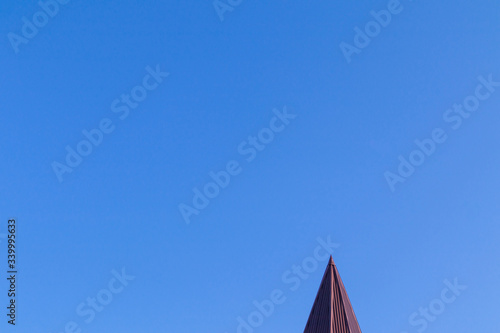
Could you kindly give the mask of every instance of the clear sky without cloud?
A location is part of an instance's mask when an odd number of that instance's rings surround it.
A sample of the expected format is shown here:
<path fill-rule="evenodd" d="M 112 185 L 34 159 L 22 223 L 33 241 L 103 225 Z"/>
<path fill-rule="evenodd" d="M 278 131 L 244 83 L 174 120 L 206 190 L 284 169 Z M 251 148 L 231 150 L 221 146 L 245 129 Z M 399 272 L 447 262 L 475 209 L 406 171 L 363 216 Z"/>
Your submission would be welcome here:
<path fill-rule="evenodd" d="M 0 252 L 4 255 L 0 330 L 7 332 L 214 332 L 229 333 L 302 332 L 330 254 L 334 256 L 363 332 L 498 332 L 500 199 L 498 174 L 500 131 L 500 4 L 496 1 L 465 2 L 408 0 L 295 2 L 285 1 L 61 1 L 36 1 L 5 1 L 0 4 L 1 37 L 0 124 L 2 159 L 0 166 Z M 7 323 L 7 219 L 16 217 L 19 265 L 16 328 Z"/>

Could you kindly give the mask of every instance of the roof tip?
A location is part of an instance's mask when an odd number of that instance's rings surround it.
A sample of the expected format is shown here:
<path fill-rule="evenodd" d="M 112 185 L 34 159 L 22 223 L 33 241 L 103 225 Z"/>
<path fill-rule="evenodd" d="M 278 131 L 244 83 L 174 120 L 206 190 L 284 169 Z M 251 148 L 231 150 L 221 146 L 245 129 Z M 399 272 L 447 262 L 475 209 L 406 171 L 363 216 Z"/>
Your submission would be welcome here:
<path fill-rule="evenodd" d="M 344 285 L 331 255 L 313 305 L 305 328 L 303 333 L 361 333 L 361 331 Z"/>

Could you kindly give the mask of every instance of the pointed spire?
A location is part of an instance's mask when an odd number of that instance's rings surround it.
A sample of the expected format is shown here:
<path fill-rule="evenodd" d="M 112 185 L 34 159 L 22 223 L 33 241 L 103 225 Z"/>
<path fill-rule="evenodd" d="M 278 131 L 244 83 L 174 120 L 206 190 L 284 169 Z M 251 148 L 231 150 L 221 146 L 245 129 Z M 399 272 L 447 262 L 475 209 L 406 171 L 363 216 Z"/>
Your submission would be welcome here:
<path fill-rule="evenodd" d="M 322 280 L 307 323 L 305 328 L 304 333 L 361 333 L 358 323 L 346 291 L 335 264 L 331 256 Z"/>

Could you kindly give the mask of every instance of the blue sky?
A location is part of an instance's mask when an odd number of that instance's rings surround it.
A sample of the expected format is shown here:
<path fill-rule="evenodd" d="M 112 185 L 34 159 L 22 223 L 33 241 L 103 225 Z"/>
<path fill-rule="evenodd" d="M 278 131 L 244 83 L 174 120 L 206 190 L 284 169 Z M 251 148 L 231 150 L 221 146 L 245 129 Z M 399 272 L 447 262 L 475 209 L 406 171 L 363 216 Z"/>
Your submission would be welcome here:
<path fill-rule="evenodd" d="M 222 1 L 232 9 L 219 16 L 211 1 L 71 1 L 44 16 L 36 0 L 0 3 L 1 34 L 0 129 L 2 156 L 0 175 L 1 247 L 6 260 L 7 219 L 17 218 L 18 260 L 16 328 L 8 324 L 4 313 L 0 328 L 10 332 L 238 332 L 238 316 L 245 320 L 277 289 L 285 298 L 253 332 L 302 332 L 328 260 L 314 257 L 319 238 L 339 244 L 332 252 L 363 332 L 494 332 L 499 330 L 499 193 L 500 91 L 499 4 L 495 1 L 464 3 L 452 1 L 358 1 L 308 2 Z M 432 319 L 423 319 L 419 308 L 439 304 L 443 290 L 455 280 L 468 287 Z M 229 163 L 234 174 L 224 173 L 219 180 L 224 186 L 194 207 L 194 188 L 202 191 L 213 181 L 209 173 L 226 172 Z M 342 42 L 355 47 L 356 27 L 362 30 L 373 27 L 369 44 L 346 58 L 340 46 Z M 311 264 L 295 291 L 287 280 L 294 265 Z M 72 167 L 67 164 L 67 148 L 90 153 Z M 87 298 L 100 298 L 106 305 L 92 311 Z M 392 13 L 379 26 L 370 12 Z M 429 143 L 435 129 L 440 129 L 444 142 Z M 28 28 L 35 16 L 41 26 L 36 34 Z M 179 208 L 181 204 L 191 207 L 188 223 Z M 453 111 L 454 105 L 464 104 L 475 111 Z M 82 131 L 94 133 L 95 145 L 88 141 Z M 398 171 L 401 162 L 409 169 L 403 177 Z M 427 142 L 428 155 L 414 141 Z M 3 290 L 2 304 L 9 302 Z M 5 278 L 6 262 L 0 270 Z M 133 93 L 140 101 L 129 100 Z"/>

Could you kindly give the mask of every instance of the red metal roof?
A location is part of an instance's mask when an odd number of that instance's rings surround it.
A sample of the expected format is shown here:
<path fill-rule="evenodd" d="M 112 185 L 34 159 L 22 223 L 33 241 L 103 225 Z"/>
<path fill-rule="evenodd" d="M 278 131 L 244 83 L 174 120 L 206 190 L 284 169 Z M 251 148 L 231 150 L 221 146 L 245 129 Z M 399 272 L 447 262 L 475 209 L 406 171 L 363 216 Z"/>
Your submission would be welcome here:
<path fill-rule="evenodd" d="M 318 292 L 307 323 L 305 328 L 304 333 L 361 333 L 356 317 L 344 286 L 332 257 L 331 257 L 325 272 Z"/>

